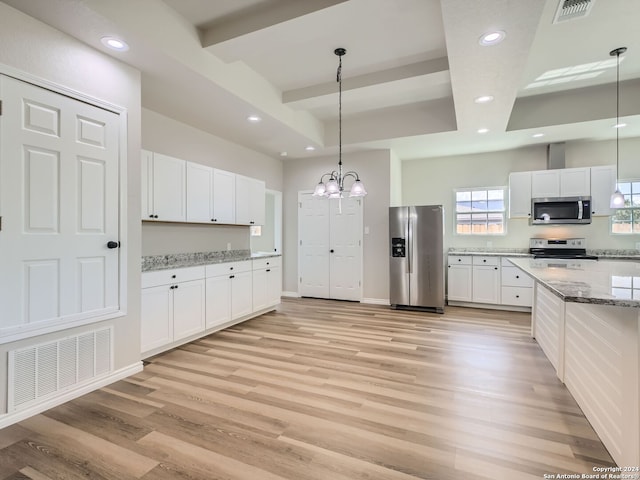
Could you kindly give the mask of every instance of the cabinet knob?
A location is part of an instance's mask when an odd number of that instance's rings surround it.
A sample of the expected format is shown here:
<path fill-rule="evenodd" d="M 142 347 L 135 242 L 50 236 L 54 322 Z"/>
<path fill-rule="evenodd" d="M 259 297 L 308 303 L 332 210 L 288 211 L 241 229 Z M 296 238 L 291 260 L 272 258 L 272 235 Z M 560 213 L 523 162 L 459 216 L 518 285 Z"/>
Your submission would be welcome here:
<path fill-rule="evenodd" d="M 248 222 L 252 225 L 256 222 L 253 221 Z"/>
<path fill-rule="evenodd" d="M 176 275 L 175 274 L 170 277 L 175 279 L 176 277 Z"/>
<path fill-rule="evenodd" d="M 231 276 L 228 278 L 232 279 L 236 277 L 234 275 L 229 275 Z"/>
<path fill-rule="evenodd" d="M 172 290 L 176 287 L 172 285 L 171 287 L 170 285 L 170 289 Z"/>
<path fill-rule="evenodd" d="M 482 261 L 486 263 L 486 259 L 482 259 L 484 260 Z"/>
<path fill-rule="evenodd" d="M 499 268 L 495 267 L 494 266 L 494 270 L 497 270 Z"/>
<path fill-rule="evenodd" d="M 234 268 L 235 267 L 230 267 L 230 270 L 233 270 Z"/>
<path fill-rule="evenodd" d="M 462 259 L 458 258 L 458 262 L 461 262 L 461 260 Z"/>
<path fill-rule="evenodd" d="M 331 248 L 330 253 L 334 253 L 334 249 L 332 249 Z"/>
<path fill-rule="evenodd" d="M 516 279 L 519 279 L 520 278 L 519 275 L 516 275 Z"/>
<path fill-rule="evenodd" d="M 158 217 L 158 215 L 153 215 L 155 216 L 153 217 L 157 219 Z"/>
<path fill-rule="evenodd" d="M 152 214 L 149 215 L 150 218 L 154 218 L 154 215 Z"/>
<path fill-rule="evenodd" d="M 177 289 L 178 289 L 178 285 L 175 285 L 174 288 Z"/>
<path fill-rule="evenodd" d="M 516 298 L 519 298 L 519 295 L 516 295 Z"/>
<path fill-rule="evenodd" d="M 270 269 L 266 269 L 266 272 L 270 272 L 271 270 Z"/>

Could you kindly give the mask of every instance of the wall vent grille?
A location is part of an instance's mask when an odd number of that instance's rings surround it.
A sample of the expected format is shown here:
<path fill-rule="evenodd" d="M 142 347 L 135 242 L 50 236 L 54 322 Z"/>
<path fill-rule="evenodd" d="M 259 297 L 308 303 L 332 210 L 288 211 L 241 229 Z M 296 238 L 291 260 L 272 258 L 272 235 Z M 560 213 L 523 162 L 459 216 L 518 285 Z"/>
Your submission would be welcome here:
<path fill-rule="evenodd" d="M 110 327 L 46 343 L 9 351 L 8 411 L 13 412 L 21 410 L 55 395 L 90 382 L 95 379 L 107 375 L 113 371 L 112 339 L 113 335 L 112 328 Z"/>
<path fill-rule="evenodd" d="M 553 23 L 557 23 L 578 18 L 583 17 L 589 14 L 595 1 L 596 0 L 560 0 Z"/>

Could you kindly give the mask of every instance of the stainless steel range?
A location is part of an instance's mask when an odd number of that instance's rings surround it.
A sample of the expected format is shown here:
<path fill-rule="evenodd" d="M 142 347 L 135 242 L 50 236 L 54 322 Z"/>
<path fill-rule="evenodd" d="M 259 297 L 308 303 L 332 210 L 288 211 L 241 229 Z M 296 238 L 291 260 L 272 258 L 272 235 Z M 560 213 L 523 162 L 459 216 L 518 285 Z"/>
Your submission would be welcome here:
<path fill-rule="evenodd" d="M 531 238 L 529 251 L 535 258 L 571 259 L 597 260 L 599 257 L 592 255 L 587 255 L 585 246 L 587 241 L 583 238 L 553 239 Z"/>

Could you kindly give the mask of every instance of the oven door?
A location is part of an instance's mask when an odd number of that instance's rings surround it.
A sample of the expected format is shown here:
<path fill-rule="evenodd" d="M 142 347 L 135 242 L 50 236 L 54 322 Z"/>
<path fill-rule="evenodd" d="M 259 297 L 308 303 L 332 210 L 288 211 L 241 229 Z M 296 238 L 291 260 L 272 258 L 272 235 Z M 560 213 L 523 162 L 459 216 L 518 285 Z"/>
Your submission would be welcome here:
<path fill-rule="evenodd" d="M 535 225 L 562 224 L 587 224 L 591 223 L 591 197 L 562 197 L 560 198 L 536 198 L 532 199 L 532 215 L 530 223 Z"/>

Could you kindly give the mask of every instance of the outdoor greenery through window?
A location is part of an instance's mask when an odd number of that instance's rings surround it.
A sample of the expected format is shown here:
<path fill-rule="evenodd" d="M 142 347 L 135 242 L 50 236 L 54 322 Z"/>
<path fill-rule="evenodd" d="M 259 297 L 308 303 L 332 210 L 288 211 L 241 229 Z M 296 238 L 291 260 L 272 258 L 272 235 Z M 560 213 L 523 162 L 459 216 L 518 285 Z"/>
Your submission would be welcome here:
<path fill-rule="evenodd" d="M 506 187 L 495 187 L 493 188 L 478 188 L 459 190 L 455 191 L 455 213 L 456 233 L 466 235 L 498 235 L 505 234 L 505 195 Z"/>
<path fill-rule="evenodd" d="M 620 191 L 623 195 L 625 200 L 625 207 L 614 210 L 611 216 L 611 233 L 616 234 L 636 234 L 640 233 L 640 180 L 634 181 L 621 181 L 617 184 Z"/>

